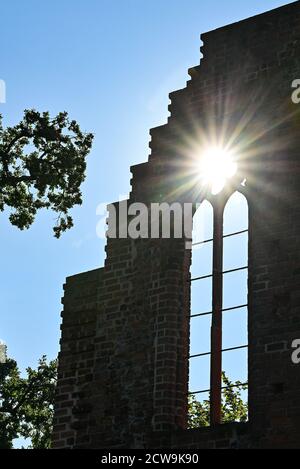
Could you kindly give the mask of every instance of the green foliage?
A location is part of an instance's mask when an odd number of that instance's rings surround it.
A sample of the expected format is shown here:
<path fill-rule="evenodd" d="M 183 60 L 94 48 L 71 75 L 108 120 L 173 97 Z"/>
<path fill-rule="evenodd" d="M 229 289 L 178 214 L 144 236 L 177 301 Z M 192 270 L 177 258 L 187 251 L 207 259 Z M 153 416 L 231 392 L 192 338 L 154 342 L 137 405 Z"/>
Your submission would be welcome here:
<path fill-rule="evenodd" d="M 224 371 L 222 375 L 223 384 L 226 388 L 223 393 L 222 412 L 222 418 L 224 423 L 237 422 L 246 422 L 248 418 L 248 404 L 243 401 L 241 395 L 241 391 L 247 389 L 247 386 L 244 385 L 239 381 L 232 383 L 225 374 Z M 233 385 L 239 387 L 232 387 Z"/>
<path fill-rule="evenodd" d="M 48 363 L 44 355 L 40 361 L 37 370 L 30 368 L 26 369 L 28 375 L 24 378 L 20 377 L 20 373 L 15 360 L 8 360 L 4 363 L 0 363 L 0 449 L 7 449 L 12 448 L 12 442 L 14 438 L 22 437 L 31 439 L 32 448 L 36 449 L 49 448 L 51 434 L 53 415 L 53 406 L 55 390 L 57 378 L 57 361 L 55 360 Z"/>
<path fill-rule="evenodd" d="M 66 112 L 59 113 L 55 118 L 51 119 L 48 112 L 40 113 L 34 110 L 25 110 L 23 120 L 15 126 L 4 129 L 2 123 L 2 118 L 0 114 L 0 211 L 10 209 L 10 222 L 22 230 L 30 227 L 34 220 L 37 211 L 43 208 L 50 209 L 57 213 L 57 219 L 53 234 L 58 238 L 62 232 L 73 226 L 73 220 L 68 211 L 74 206 L 82 203 L 81 185 L 85 178 L 86 158 L 92 146 L 93 135 L 89 133 L 82 133 L 76 121 L 70 121 Z"/>
<path fill-rule="evenodd" d="M 210 405 L 208 400 L 205 400 L 201 403 L 196 399 L 194 395 L 189 395 L 188 402 L 188 428 L 192 429 L 193 428 L 205 427 L 209 426 L 210 416 Z"/>
<path fill-rule="evenodd" d="M 222 376 L 224 387 L 226 386 L 222 394 L 222 423 L 239 422 L 246 422 L 248 417 L 248 405 L 242 400 L 241 391 L 248 388 L 239 381 L 232 383 L 223 371 Z M 205 400 L 202 402 L 197 401 L 194 395 L 189 395 L 188 412 L 188 428 L 195 428 L 210 426 L 210 404 L 209 400 Z M 232 387 L 233 385 L 238 387 Z"/>

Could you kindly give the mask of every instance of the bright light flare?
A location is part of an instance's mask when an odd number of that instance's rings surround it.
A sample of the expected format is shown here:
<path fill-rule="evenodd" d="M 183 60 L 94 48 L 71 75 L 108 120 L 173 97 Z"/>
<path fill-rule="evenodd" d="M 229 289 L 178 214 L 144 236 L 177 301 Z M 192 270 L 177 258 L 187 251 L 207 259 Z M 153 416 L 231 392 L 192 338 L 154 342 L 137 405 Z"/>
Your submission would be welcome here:
<path fill-rule="evenodd" d="M 228 151 L 222 148 L 218 147 L 211 147 L 204 152 L 200 159 L 199 166 L 199 174 L 201 179 L 204 184 L 210 186 L 212 194 L 215 195 L 219 193 L 223 189 L 225 185 L 227 180 L 234 176 L 237 170 L 237 164 L 233 161 L 232 154 Z"/>

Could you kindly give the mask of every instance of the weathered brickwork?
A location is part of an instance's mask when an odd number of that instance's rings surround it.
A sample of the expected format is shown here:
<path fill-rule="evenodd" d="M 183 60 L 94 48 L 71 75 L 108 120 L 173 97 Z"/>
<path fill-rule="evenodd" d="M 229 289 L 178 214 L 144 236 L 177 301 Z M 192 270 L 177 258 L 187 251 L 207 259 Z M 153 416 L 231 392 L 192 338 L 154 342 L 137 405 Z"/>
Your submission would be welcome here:
<path fill-rule="evenodd" d="M 65 288 L 61 346 L 53 441 L 53 448 L 239 448 L 300 447 L 300 367 L 291 362 L 291 342 L 300 336 L 300 187 L 299 183 L 300 107 L 291 102 L 292 81 L 300 76 L 300 1 L 275 10 L 202 35 L 203 44 L 201 64 L 189 71 L 191 78 L 184 89 L 170 94 L 170 116 L 166 125 L 151 130 L 151 154 L 148 162 L 133 167 L 131 202 L 200 202 L 206 196 L 193 185 L 191 166 L 192 142 L 197 142 L 214 129 L 240 145 L 240 175 L 248 181 L 242 190 L 247 198 L 249 207 L 249 423 L 186 431 L 187 411 L 190 293 L 189 288 L 190 253 L 185 247 L 185 239 L 108 239 L 105 268 L 68 278 Z"/>

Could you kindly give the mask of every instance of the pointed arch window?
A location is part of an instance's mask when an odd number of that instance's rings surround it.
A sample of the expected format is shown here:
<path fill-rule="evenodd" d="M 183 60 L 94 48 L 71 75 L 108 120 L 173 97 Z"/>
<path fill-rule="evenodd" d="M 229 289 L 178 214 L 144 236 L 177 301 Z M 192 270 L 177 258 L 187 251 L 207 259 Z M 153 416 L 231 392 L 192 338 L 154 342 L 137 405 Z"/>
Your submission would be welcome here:
<path fill-rule="evenodd" d="M 247 383 L 247 341 L 248 306 L 247 293 L 248 261 L 248 207 L 246 197 L 239 192 L 235 192 L 225 203 L 223 198 L 218 196 L 213 198 L 212 205 L 206 201 L 201 204 L 194 217 L 193 226 L 193 241 L 191 275 L 191 307 L 190 330 L 189 383 L 190 394 L 194 396 L 199 401 L 209 402 L 210 412 L 210 424 L 214 425 L 222 423 L 222 394 L 229 385 L 222 382 L 223 371 L 234 387 L 236 382 L 241 382 L 243 390 Z M 248 399 L 244 390 L 243 400 Z"/>

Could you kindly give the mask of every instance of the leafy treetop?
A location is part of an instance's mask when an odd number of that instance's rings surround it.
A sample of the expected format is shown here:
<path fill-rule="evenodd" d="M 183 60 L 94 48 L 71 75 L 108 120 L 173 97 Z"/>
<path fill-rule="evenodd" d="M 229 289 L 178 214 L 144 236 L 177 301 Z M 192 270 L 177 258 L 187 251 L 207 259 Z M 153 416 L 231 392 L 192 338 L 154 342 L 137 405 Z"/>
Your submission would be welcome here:
<path fill-rule="evenodd" d="M 31 448 L 37 449 L 50 448 L 53 419 L 53 408 L 57 375 L 57 361 L 53 360 L 48 363 L 44 355 L 39 362 L 37 370 L 28 367 L 26 377 L 21 377 L 19 370 L 15 361 L 10 359 L 4 363 L 0 363 L 0 449 L 9 449 L 13 447 L 13 440 L 20 437 L 29 438 L 31 442 Z"/>
<path fill-rule="evenodd" d="M 241 391 L 248 388 L 239 381 L 234 382 L 233 384 L 223 371 L 222 376 L 223 383 L 225 388 L 222 395 L 222 423 L 239 422 L 246 422 L 248 418 L 248 404 L 242 400 Z M 209 400 L 205 400 L 202 402 L 197 401 L 194 395 L 190 395 L 188 405 L 188 424 L 189 428 L 197 428 L 210 425 L 210 404 Z"/>
<path fill-rule="evenodd" d="M 83 133 L 75 120 L 69 120 L 67 112 L 61 112 L 55 117 L 51 119 L 48 112 L 40 113 L 35 110 L 25 110 L 23 120 L 14 127 L 3 128 L 1 114 L 0 118 L 0 212 L 7 208 L 11 212 L 9 218 L 11 223 L 21 229 L 29 228 L 33 221 L 38 210 L 43 208 L 50 209 L 57 213 L 57 220 L 54 228 L 54 233 L 57 238 L 67 229 L 73 225 L 73 220 L 68 211 L 74 206 L 82 203 L 81 185 L 85 178 L 86 162 L 86 157 L 91 150 L 93 137 L 92 133 Z"/>

